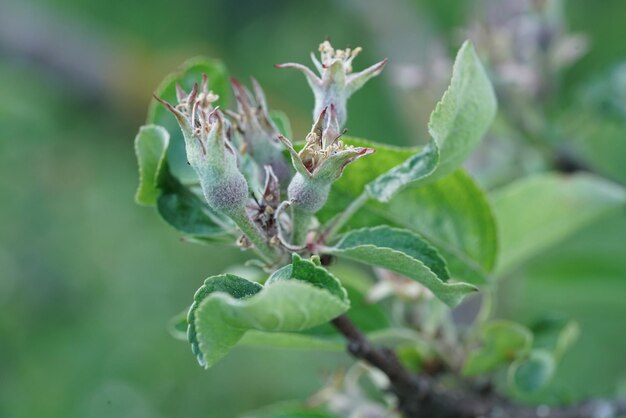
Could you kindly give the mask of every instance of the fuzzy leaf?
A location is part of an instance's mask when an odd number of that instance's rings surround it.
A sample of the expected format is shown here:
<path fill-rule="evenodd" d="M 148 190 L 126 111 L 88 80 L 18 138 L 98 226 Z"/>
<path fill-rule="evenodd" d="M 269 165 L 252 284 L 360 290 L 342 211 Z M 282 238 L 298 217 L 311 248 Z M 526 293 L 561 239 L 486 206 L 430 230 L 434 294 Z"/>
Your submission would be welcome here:
<path fill-rule="evenodd" d="M 520 180 L 496 192 L 493 197 L 494 209 L 499 226 L 500 238 L 500 254 L 496 270 L 500 275 L 544 251 L 548 248 L 560 242 L 573 233 L 615 209 L 623 206 L 626 201 L 626 193 L 623 187 L 591 174 L 578 174 L 567 176 L 551 173 L 547 173 Z"/>
<path fill-rule="evenodd" d="M 486 195 L 467 173 L 458 169 L 456 172 L 435 182 L 415 187 L 411 187 L 399 193 L 387 204 L 370 201 L 350 220 L 349 227 L 356 228 L 387 224 L 412 230 L 418 233 L 435 246 L 447 262 L 452 277 L 476 284 L 485 283 L 489 274 L 494 266 L 497 253 L 497 235 L 495 218 Z"/>
<path fill-rule="evenodd" d="M 386 226 L 379 226 L 372 228 L 365 228 L 349 232 L 343 236 L 335 246 L 324 249 L 325 252 L 371 265 L 382 267 L 410 278 L 422 284 L 434 293 L 437 297 L 450 306 L 456 306 L 462 299 L 466 295 L 477 290 L 474 286 L 466 283 L 445 283 L 450 277 L 444 260 L 434 248 L 418 235 L 410 231 Z"/>
<path fill-rule="evenodd" d="M 230 222 L 219 214 L 215 212 L 206 204 L 204 200 L 170 176 L 163 188 L 163 194 L 157 199 L 157 209 L 162 218 L 177 230 L 185 234 L 186 237 L 192 240 L 205 241 L 211 241 L 226 237 L 226 232 L 216 220 L 226 225 Z"/>
<path fill-rule="evenodd" d="M 290 121 L 288 117 L 285 112 L 278 110 L 270 110 L 269 115 L 272 121 L 275 125 L 279 132 L 284 136 L 288 138 L 293 138 L 293 133 Z"/>
<path fill-rule="evenodd" d="M 493 88 L 471 42 L 466 41 L 458 51 L 453 68 L 451 83 L 431 115 L 428 127 L 431 135 L 439 149 L 439 163 L 435 171 L 428 177 L 429 181 L 441 178 L 456 171 L 480 142 L 491 124 L 496 114 L 497 104 Z"/>
<path fill-rule="evenodd" d="M 387 202 L 398 192 L 410 184 L 422 181 L 432 181 L 446 176 L 459 168 L 464 161 L 479 143 L 494 119 L 497 106 L 492 86 L 470 42 L 465 42 L 459 50 L 453 68 L 451 83 L 430 117 L 429 132 L 434 140 L 402 162 L 377 177 L 365 187 L 370 197 L 381 202 Z"/>
<path fill-rule="evenodd" d="M 431 174 L 437 165 L 439 158 L 439 152 L 435 144 L 430 143 L 421 150 L 403 162 L 384 173 L 371 182 L 366 185 L 366 191 L 371 198 L 382 202 L 387 202 L 398 192 L 410 184 L 426 177 Z"/>
<path fill-rule="evenodd" d="M 244 335 L 249 329 L 266 332 L 290 332 L 301 331 L 325 323 L 345 312 L 349 307 L 349 301 L 339 283 L 328 271 L 293 254 L 292 277 L 274 281 L 263 286 L 233 275 L 221 275 L 208 278 L 196 294 L 188 318 L 189 325 L 188 332 L 189 340 L 200 364 L 208 368 L 224 356 Z"/>
<path fill-rule="evenodd" d="M 481 330 L 481 335 L 482 345 L 476 350 L 471 351 L 468 356 L 464 365 L 463 374 L 467 376 L 472 376 L 492 371 L 501 366 L 510 363 L 524 355 L 529 349 L 532 342 L 532 334 L 528 329 L 518 324 L 508 321 L 498 320 L 485 324 Z"/>
<path fill-rule="evenodd" d="M 160 194 L 159 187 L 163 176 L 163 172 L 167 170 L 167 164 L 165 161 L 165 154 L 168 148 L 169 142 L 169 134 L 163 127 L 154 125 L 146 125 L 141 127 L 134 141 L 135 151 L 139 168 L 139 185 L 135 195 L 135 201 L 142 205 L 151 206 L 155 204 Z"/>
<path fill-rule="evenodd" d="M 345 144 L 359 147 L 375 149 L 375 153 L 369 155 L 361 161 L 354 163 L 343 172 L 342 177 L 333 183 L 327 203 L 317 215 L 321 222 L 326 222 L 338 213 L 342 211 L 365 190 L 366 186 L 380 176 L 391 170 L 416 155 L 424 153 L 424 148 L 416 147 L 406 148 L 377 143 L 363 139 L 343 136 L 342 140 Z"/>
<path fill-rule="evenodd" d="M 190 91 L 194 83 L 200 83 L 203 74 L 207 74 L 209 82 L 209 88 L 221 98 L 214 104 L 223 108 L 227 105 L 230 94 L 230 89 L 227 70 L 221 61 L 200 57 L 195 57 L 183 63 L 178 70 L 168 75 L 157 88 L 154 94 L 159 97 L 173 104 L 177 103 L 176 96 L 176 84 L 179 83 L 186 91 Z M 167 155 L 167 160 L 173 175 L 183 181 L 197 180 L 197 176 L 187 162 L 184 139 L 180 129 L 173 115 L 162 105 L 153 99 L 148 107 L 147 123 L 159 125 L 165 127 L 170 134 L 172 139 Z"/>

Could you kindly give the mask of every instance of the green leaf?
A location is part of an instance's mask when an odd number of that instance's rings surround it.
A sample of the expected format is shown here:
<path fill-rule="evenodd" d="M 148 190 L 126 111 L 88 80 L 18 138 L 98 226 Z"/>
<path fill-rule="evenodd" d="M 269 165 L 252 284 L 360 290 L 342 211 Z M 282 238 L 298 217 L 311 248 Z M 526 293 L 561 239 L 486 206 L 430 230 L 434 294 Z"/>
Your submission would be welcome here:
<path fill-rule="evenodd" d="M 201 338 L 198 334 L 198 325 L 196 322 L 198 311 L 202 303 L 210 297 L 217 297 L 221 295 L 226 299 L 230 297 L 235 300 L 245 299 L 260 292 L 263 288 L 261 285 L 231 274 L 222 274 L 224 275 L 213 276 L 206 279 L 203 286 L 199 288 L 194 297 L 194 301 L 189 311 L 187 319 L 188 323 L 188 339 L 192 347 L 192 351 L 196 356 L 200 365 L 207 367 L 212 364 L 211 359 L 217 356 L 222 357 L 241 337 L 244 333 L 230 332 L 226 324 L 220 324 L 219 312 L 212 319 L 218 323 L 213 324 L 216 330 L 212 333 L 210 328 L 207 332 L 211 334 L 218 334 L 219 338 L 215 338 L 215 341 L 210 340 L 206 343 L 207 347 L 201 347 Z M 205 353 L 205 349 L 209 351 L 208 357 Z M 220 336 L 219 330 L 223 330 Z"/>
<path fill-rule="evenodd" d="M 447 262 L 452 277 L 476 284 L 486 283 L 489 272 L 494 268 L 497 251 L 497 238 L 495 218 L 486 195 L 467 173 L 458 169 L 456 172 L 435 182 L 417 187 L 411 187 L 399 193 L 387 205 L 370 201 L 353 217 L 349 225 L 354 228 L 377 225 L 383 223 L 409 229 L 418 233 L 435 246 Z"/>
<path fill-rule="evenodd" d="M 244 335 L 249 329 L 266 332 L 290 332 L 301 331 L 325 323 L 345 312 L 349 307 L 349 302 L 337 279 L 324 269 L 294 253 L 292 267 L 292 277 L 275 280 L 263 286 L 233 275 L 221 275 L 208 278 L 196 294 L 188 318 L 189 325 L 188 332 L 189 340 L 200 364 L 208 368 L 224 356 Z"/>
<path fill-rule="evenodd" d="M 284 136 L 288 138 L 293 138 L 293 133 L 292 129 L 291 124 L 288 117 L 285 112 L 278 110 L 270 110 L 269 113 L 270 118 L 277 128 L 279 132 Z"/>
<path fill-rule="evenodd" d="M 546 318 L 536 323 L 531 327 L 534 337 L 533 348 L 546 350 L 551 353 L 554 358 L 556 364 L 560 360 L 565 351 L 577 340 L 580 333 L 580 327 L 576 321 L 555 317 Z"/>
<path fill-rule="evenodd" d="M 379 176 L 373 181 L 366 185 L 366 191 L 371 198 L 383 202 L 387 202 L 398 192 L 411 183 L 424 178 L 431 174 L 437 165 L 439 158 L 439 152 L 435 144 L 430 143 L 419 152 L 415 153 L 405 161 Z"/>
<path fill-rule="evenodd" d="M 312 261 L 301 258 L 298 254 L 294 253 L 292 257 L 292 264 L 281 268 L 271 275 L 266 284 L 270 284 L 284 280 L 298 280 L 305 281 L 317 287 L 324 289 L 328 291 L 340 300 L 349 303 L 347 292 L 333 275 L 325 269 L 317 265 Z"/>
<path fill-rule="evenodd" d="M 203 74 L 207 74 L 209 81 L 209 88 L 221 98 L 215 103 L 224 109 L 228 103 L 230 92 L 227 70 L 221 61 L 201 57 L 197 57 L 184 62 L 177 70 L 166 77 L 156 89 L 154 94 L 171 103 L 176 104 L 176 84 L 179 83 L 186 91 L 190 91 L 194 83 L 200 83 Z M 197 179 L 196 174 L 187 163 L 184 140 L 180 129 L 173 115 L 163 106 L 154 99 L 149 106 L 147 118 L 147 124 L 155 124 L 165 127 L 170 134 L 172 139 L 167 155 L 167 160 L 173 175 L 184 182 Z"/>
<path fill-rule="evenodd" d="M 320 221 L 325 222 L 329 220 L 338 213 L 342 211 L 365 190 L 366 185 L 418 153 L 424 149 L 419 147 L 405 148 L 392 146 L 373 142 L 364 139 L 342 136 L 342 141 L 348 145 L 375 149 L 376 152 L 350 165 L 343 173 L 340 179 L 333 183 L 327 203 L 316 215 Z"/>
<path fill-rule="evenodd" d="M 229 226 L 230 221 L 211 209 L 204 201 L 174 178 L 170 176 L 163 188 L 163 194 L 157 199 L 157 209 L 162 218 L 177 230 L 183 233 L 189 238 L 200 241 L 213 241 L 217 239 L 228 237 L 227 233 L 221 225 Z"/>
<path fill-rule="evenodd" d="M 181 312 L 172 318 L 168 321 L 167 328 L 171 336 L 177 340 L 186 341 L 188 340 L 187 334 L 188 324 L 187 317 L 188 313 L 188 309 L 182 312 Z"/>
<path fill-rule="evenodd" d="M 431 115 L 428 127 L 430 134 L 439 148 L 439 163 L 434 173 L 427 177 L 429 181 L 441 178 L 455 171 L 478 145 L 491 124 L 496 114 L 497 104 L 493 88 L 477 55 L 471 42 L 466 41 L 458 51 L 453 68 L 451 83 Z"/>
<path fill-rule="evenodd" d="M 526 354 L 530 348 L 533 336 L 528 329 L 519 324 L 502 320 L 498 320 L 484 324 L 481 330 L 481 337 L 482 343 L 479 348 L 471 351 L 466 360 L 462 371 L 465 376 L 473 376 L 492 371 L 505 364 L 508 364 Z"/>
<path fill-rule="evenodd" d="M 139 204 L 149 206 L 154 205 L 160 193 L 159 186 L 161 182 L 163 174 L 167 169 L 167 165 L 164 158 L 169 144 L 169 134 L 163 127 L 154 125 L 146 125 L 141 127 L 134 141 L 134 146 L 139 168 L 139 185 L 135 195 L 135 201 Z"/>
<path fill-rule="evenodd" d="M 621 186 L 590 174 L 578 174 L 566 176 L 553 173 L 547 173 L 530 177 L 516 182 L 494 193 L 493 202 L 499 229 L 500 253 L 496 271 L 501 275 L 563 240 L 573 233 L 615 209 L 623 206 L 626 201 L 626 193 Z"/>
<path fill-rule="evenodd" d="M 341 352 L 345 351 L 346 345 L 345 340 L 337 336 L 308 334 L 302 333 L 274 332 L 270 333 L 252 330 L 246 333 L 239 343 L 242 345 L 261 347 L 267 347 L 289 349 L 294 349 Z"/>
<path fill-rule="evenodd" d="M 511 364 L 508 373 L 508 381 L 511 386 L 518 391 L 525 393 L 530 393 L 539 389 L 551 380 L 556 368 L 554 358 L 548 351 L 539 349 L 537 350 L 532 350 L 527 358 L 520 359 Z"/>
<path fill-rule="evenodd" d="M 371 144 L 373 148 L 384 153 L 379 159 L 395 157 L 396 161 L 391 167 L 381 167 L 370 156 L 366 167 L 361 165 L 359 176 L 360 180 L 370 178 L 365 188 L 370 197 L 381 202 L 387 202 L 398 192 L 412 183 L 418 183 L 423 180 L 430 181 L 444 177 L 456 170 L 480 142 L 494 118 L 497 106 L 492 86 L 470 42 L 465 42 L 459 50 L 453 68 L 451 83 L 433 112 L 429 122 L 429 132 L 434 139 L 423 148 L 415 149 L 406 158 L 398 158 L 402 152 L 389 153 L 394 149 Z M 362 190 L 359 183 L 346 179 L 342 181 L 358 195 Z"/>
<path fill-rule="evenodd" d="M 347 232 L 334 247 L 324 248 L 325 252 L 364 263 L 385 268 L 403 275 L 423 284 L 445 303 L 451 306 L 456 306 L 462 299 L 466 295 L 477 290 L 474 286 L 466 283 L 446 283 L 449 277 L 445 262 L 436 250 L 418 235 L 410 231 L 386 226 L 373 227 Z"/>

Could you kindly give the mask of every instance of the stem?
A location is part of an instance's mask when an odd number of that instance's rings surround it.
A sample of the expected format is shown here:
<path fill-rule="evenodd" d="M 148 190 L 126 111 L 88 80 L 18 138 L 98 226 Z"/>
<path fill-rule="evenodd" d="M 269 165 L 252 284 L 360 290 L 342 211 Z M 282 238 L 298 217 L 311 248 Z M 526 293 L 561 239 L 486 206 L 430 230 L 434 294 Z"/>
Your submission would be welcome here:
<path fill-rule="evenodd" d="M 303 210 L 294 205 L 292 208 L 292 231 L 291 244 L 298 246 L 306 244 L 306 239 L 313 216 L 311 213 Z"/>
<path fill-rule="evenodd" d="M 237 225 L 248 239 L 252 243 L 257 254 L 267 263 L 272 264 L 280 257 L 279 249 L 276 247 L 271 247 L 268 243 L 266 238 L 256 225 L 250 218 L 243 207 L 241 207 L 227 214 Z"/>
<path fill-rule="evenodd" d="M 388 349 L 379 349 L 373 346 L 366 337 L 346 315 L 342 315 L 331 321 L 332 325 L 348 340 L 348 352 L 356 358 L 364 360 L 384 372 L 389 378 L 393 386 L 412 386 L 416 380 L 400 363 L 394 353 Z"/>
<path fill-rule="evenodd" d="M 356 212 L 368 201 L 370 197 L 366 191 L 363 191 L 356 199 L 352 201 L 348 207 L 342 212 L 330 221 L 328 225 L 321 234 L 321 241 L 323 242 L 331 240 L 334 236 Z"/>
<path fill-rule="evenodd" d="M 450 389 L 433 377 L 426 375 L 412 375 L 397 359 L 392 350 L 375 347 L 350 319 L 345 314 L 334 319 L 331 323 L 348 341 L 347 349 L 352 356 L 364 361 L 377 368 L 387 375 L 391 384 L 390 390 L 397 397 L 399 409 L 405 418 L 577 418 L 616 418 L 626 413 L 626 399 L 604 400 L 593 400 L 570 406 L 532 406 L 518 405 L 498 395 L 492 391 L 479 390 L 470 388 L 460 389 Z"/>

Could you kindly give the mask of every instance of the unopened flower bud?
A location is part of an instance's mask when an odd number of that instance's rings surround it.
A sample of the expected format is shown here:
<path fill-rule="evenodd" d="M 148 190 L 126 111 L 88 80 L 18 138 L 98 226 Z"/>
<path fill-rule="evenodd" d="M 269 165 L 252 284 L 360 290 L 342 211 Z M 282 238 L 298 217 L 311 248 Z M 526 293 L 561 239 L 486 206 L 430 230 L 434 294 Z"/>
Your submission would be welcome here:
<path fill-rule="evenodd" d="M 299 229 L 296 234 L 295 243 L 300 243 L 302 237 L 312 216 L 324 206 L 328 197 L 332 183 L 341 177 L 345 166 L 363 156 L 373 153 L 373 149 L 346 145 L 340 140 L 341 134 L 335 108 L 332 104 L 329 108 L 324 108 L 320 113 L 310 132 L 307 136 L 305 146 L 299 153 L 295 151 L 290 141 L 283 136 L 279 137 L 291 154 L 293 164 L 297 172 L 288 187 L 288 194 L 295 217 L 299 217 L 302 221 L 294 220 L 295 229 Z"/>
<path fill-rule="evenodd" d="M 373 149 L 346 145 L 340 140 L 342 133 L 339 127 L 337 111 L 333 104 L 328 108 L 323 108 L 307 137 L 305 145 L 299 153 L 295 151 L 290 141 L 283 136 L 279 137 L 291 154 L 293 164 L 297 172 L 289 187 L 289 199 L 296 201 L 307 201 L 311 203 L 311 212 L 315 212 L 321 208 L 313 209 L 326 201 L 320 197 L 328 192 L 331 184 L 341 176 L 345 167 L 350 163 L 363 156 L 373 153 Z M 315 188 L 319 188 L 320 199 L 308 195 L 309 191 L 313 194 Z M 302 196 L 297 195 L 296 190 L 302 190 Z"/>
<path fill-rule="evenodd" d="M 248 187 L 245 179 L 238 169 L 235 152 L 227 137 L 227 131 L 222 114 L 217 108 L 213 108 L 212 104 L 218 97 L 212 92 L 208 90 L 208 82 L 205 74 L 200 90 L 196 83 L 189 94 L 177 85 L 177 95 L 178 103 L 175 107 L 157 97 L 175 116 L 182 130 L 185 140 L 187 158 L 189 163 L 197 174 L 205 197 L 209 205 L 215 210 L 229 214 L 241 211 L 245 206 L 248 196 Z"/>
<path fill-rule="evenodd" d="M 315 96 L 314 119 L 326 107 L 334 105 L 336 109 L 339 126 L 343 126 L 347 118 L 347 112 L 346 108 L 347 100 L 353 93 L 359 89 L 371 78 L 380 74 L 387 61 L 383 60 L 357 73 L 352 73 L 352 60 L 362 51 L 360 47 L 353 49 L 335 50 L 329 41 L 325 41 L 319 46 L 320 57 L 319 61 L 312 52 L 311 58 L 320 76 L 307 67 L 301 64 L 294 63 L 278 64 L 277 68 L 294 68 L 303 72 Z"/>
<path fill-rule="evenodd" d="M 278 130 L 269 115 L 265 95 L 258 82 L 252 77 L 254 96 L 236 78 L 231 80 L 237 103 L 237 112 L 227 112 L 234 122 L 236 130 L 240 133 L 243 140 L 243 148 L 251 155 L 253 160 L 261 167 L 269 165 L 281 184 L 287 184 L 292 175 L 292 171 L 282 153 L 283 147 L 277 139 L 278 135 Z M 260 171 L 259 175 L 264 175 Z"/>

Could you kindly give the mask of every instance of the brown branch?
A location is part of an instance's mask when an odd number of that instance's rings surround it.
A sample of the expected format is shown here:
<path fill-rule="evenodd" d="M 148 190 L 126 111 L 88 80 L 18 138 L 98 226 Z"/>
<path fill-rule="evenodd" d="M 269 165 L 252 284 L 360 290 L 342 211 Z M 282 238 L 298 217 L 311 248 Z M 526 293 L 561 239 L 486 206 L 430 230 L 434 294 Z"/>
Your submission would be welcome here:
<path fill-rule="evenodd" d="M 332 321 L 332 325 L 348 340 L 347 350 L 352 356 L 377 368 L 388 376 L 390 383 L 390 389 L 398 398 L 398 407 L 406 418 L 610 418 L 614 418 L 626 414 L 626 399 L 612 400 L 594 400 L 571 406 L 550 407 L 546 406 L 530 406 L 518 405 L 490 391 L 454 390 L 447 388 L 434 378 L 426 375 L 412 375 L 399 361 L 392 350 L 373 346 L 366 337 L 345 314 Z"/>

